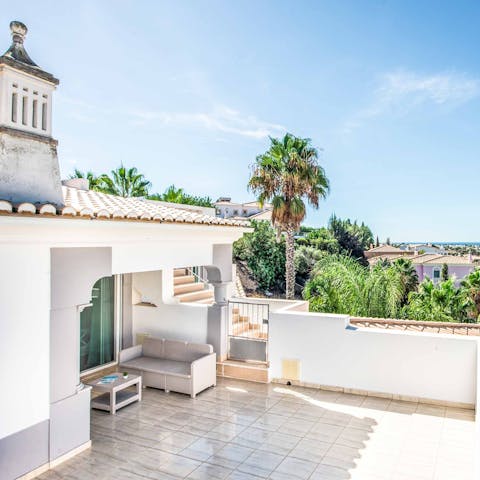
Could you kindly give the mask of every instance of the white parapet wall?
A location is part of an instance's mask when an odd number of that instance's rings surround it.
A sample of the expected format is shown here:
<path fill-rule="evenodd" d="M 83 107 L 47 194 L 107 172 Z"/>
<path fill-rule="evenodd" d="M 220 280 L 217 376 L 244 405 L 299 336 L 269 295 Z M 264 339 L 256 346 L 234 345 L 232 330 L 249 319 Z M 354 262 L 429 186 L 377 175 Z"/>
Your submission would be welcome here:
<path fill-rule="evenodd" d="M 473 407 L 476 403 L 477 377 L 477 339 L 460 336 L 357 328 L 349 326 L 349 316 L 294 311 L 288 310 L 270 312 L 269 348 L 270 380 L 286 381 L 287 366 L 295 365 L 298 377 L 292 383 L 338 388 L 355 393 L 384 394 L 407 400 L 430 401 Z"/>
<path fill-rule="evenodd" d="M 234 302 L 254 304 L 267 305 L 269 306 L 269 312 L 287 311 L 303 311 L 308 312 L 309 308 L 309 304 L 308 301 L 298 300 L 289 300 L 272 298 L 260 297 L 237 297 L 233 296 L 229 298 L 229 301 Z"/>

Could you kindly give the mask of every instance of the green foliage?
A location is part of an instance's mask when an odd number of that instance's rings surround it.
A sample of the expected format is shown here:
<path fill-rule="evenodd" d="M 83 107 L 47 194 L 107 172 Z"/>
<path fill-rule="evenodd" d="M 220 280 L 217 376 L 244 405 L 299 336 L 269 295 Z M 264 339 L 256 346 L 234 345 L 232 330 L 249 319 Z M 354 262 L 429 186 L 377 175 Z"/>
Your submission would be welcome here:
<path fill-rule="evenodd" d="M 151 183 L 147 180 L 143 174 L 139 173 L 136 167 L 126 168 L 122 165 L 118 169 L 112 170 L 110 175 L 102 174 L 99 178 L 100 183 L 97 190 L 110 194 L 125 197 L 147 197 Z"/>
<path fill-rule="evenodd" d="M 298 246 L 312 247 L 312 248 L 320 250 L 325 251 L 332 254 L 340 252 L 340 244 L 334 236 L 332 232 L 327 229 L 322 227 L 317 229 L 311 229 L 305 232 L 304 236 L 297 239 L 296 242 Z"/>
<path fill-rule="evenodd" d="M 364 251 L 369 248 L 372 243 L 373 245 L 373 234 L 369 227 L 362 222 L 359 226 L 355 220 L 352 224 L 350 219 L 343 220 L 332 214 L 327 228 L 338 242 L 341 253 L 349 255 L 359 260 L 366 265 L 364 254 Z"/>
<path fill-rule="evenodd" d="M 463 290 L 465 295 L 469 298 L 470 302 L 469 310 L 467 314 L 470 321 L 475 322 L 480 321 L 480 269 L 476 269 L 470 273 L 467 277 L 465 277 L 461 283 L 461 287 Z"/>
<path fill-rule="evenodd" d="M 420 284 L 417 292 L 411 292 L 409 295 L 409 303 L 404 309 L 404 315 L 406 318 L 423 321 L 465 322 L 469 321 L 468 314 L 472 307 L 472 303 L 464 288 L 456 288 L 452 278 L 435 285 L 431 280 L 427 278 Z"/>
<path fill-rule="evenodd" d="M 442 266 L 440 276 L 440 280 L 443 282 L 448 280 L 449 278 L 449 273 L 448 266 L 445 262 Z"/>
<path fill-rule="evenodd" d="M 251 221 L 254 231 L 246 234 L 233 244 L 233 255 L 235 260 L 245 261 L 253 277 L 259 285 L 260 289 L 266 291 L 283 286 L 285 271 L 285 247 L 283 239 L 278 243 L 276 233 L 268 221 Z"/>
<path fill-rule="evenodd" d="M 211 198 L 207 196 L 203 197 L 191 195 L 186 193 L 183 188 L 176 188 L 175 185 L 172 185 L 167 188 L 163 194 L 159 194 L 157 193 L 149 196 L 148 199 L 155 200 L 188 205 L 193 205 L 205 207 L 213 207 L 213 203 Z"/>
<path fill-rule="evenodd" d="M 408 300 L 408 296 L 410 292 L 416 291 L 418 284 L 418 275 L 412 261 L 407 258 L 399 258 L 394 261 L 392 265 L 400 274 L 402 283 L 403 284 L 404 294 L 402 300 L 402 305 L 406 304 Z"/>
<path fill-rule="evenodd" d="M 307 246 L 299 246 L 296 250 L 294 259 L 295 265 L 295 269 L 297 277 L 297 282 L 303 280 L 302 284 L 305 283 L 316 263 L 325 255 L 326 255 L 325 251 L 313 247 Z"/>
<path fill-rule="evenodd" d="M 391 265 L 386 267 L 379 264 L 372 268 L 364 267 L 352 257 L 341 255 L 325 255 L 317 263 L 312 273 L 311 279 L 306 285 L 304 292 L 304 298 L 310 301 L 310 311 L 348 314 L 354 316 L 359 316 L 391 318 L 396 316 L 400 309 L 405 289 L 399 269 Z"/>

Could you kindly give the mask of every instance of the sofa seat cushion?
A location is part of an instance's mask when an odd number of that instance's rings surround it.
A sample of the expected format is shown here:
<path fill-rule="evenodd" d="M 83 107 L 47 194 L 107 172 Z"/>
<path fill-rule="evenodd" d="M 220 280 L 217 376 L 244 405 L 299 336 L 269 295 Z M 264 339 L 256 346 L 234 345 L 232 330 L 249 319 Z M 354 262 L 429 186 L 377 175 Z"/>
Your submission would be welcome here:
<path fill-rule="evenodd" d="M 130 368 L 147 372 L 178 376 L 185 378 L 191 378 L 191 362 L 186 362 L 178 361 L 158 358 L 143 356 L 124 362 L 122 362 L 121 367 Z"/>

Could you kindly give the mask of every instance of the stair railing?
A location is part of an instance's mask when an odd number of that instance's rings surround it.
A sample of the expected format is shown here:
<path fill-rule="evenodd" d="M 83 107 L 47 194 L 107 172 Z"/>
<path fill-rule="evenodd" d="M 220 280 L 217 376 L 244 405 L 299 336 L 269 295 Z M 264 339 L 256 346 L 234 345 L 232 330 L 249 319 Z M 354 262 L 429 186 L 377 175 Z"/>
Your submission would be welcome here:
<path fill-rule="evenodd" d="M 197 267 L 185 267 L 188 274 L 194 276 L 195 280 L 195 282 L 203 283 L 204 285 L 207 289 L 213 289 L 213 287 L 209 282 L 204 273 L 204 268 L 201 266 Z M 196 272 L 201 272 L 201 275 L 200 273 Z"/>

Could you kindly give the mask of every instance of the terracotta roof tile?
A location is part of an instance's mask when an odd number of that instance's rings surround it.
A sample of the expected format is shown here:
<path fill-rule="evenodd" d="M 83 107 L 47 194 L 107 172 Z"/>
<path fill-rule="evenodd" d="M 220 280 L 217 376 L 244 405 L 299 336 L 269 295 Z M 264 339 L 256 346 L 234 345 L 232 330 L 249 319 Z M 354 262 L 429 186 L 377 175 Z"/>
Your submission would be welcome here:
<path fill-rule="evenodd" d="M 400 248 L 389 245 L 382 245 L 370 249 L 366 252 L 385 253 L 400 253 L 404 251 L 400 249 Z"/>
<path fill-rule="evenodd" d="M 223 219 L 203 214 L 192 210 L 182 209 L 180 204 L 178 208 L 165 205 L 161 202 L 131 197 L 126 198 L 89 190 L 81 190 L 63 185 L 64 206 L 59 208 L 51 204 L 34 204 L 26 202 L 15 205 L 8 201 L 0 199 L 0 214 L 13 214 L 87 218 L 120 220 L 125 219 L 132 221 L 154 221 L 180 223 L 188 223 L 242 227 L 250 226 L 249 221 L 229 219 Z"/>

